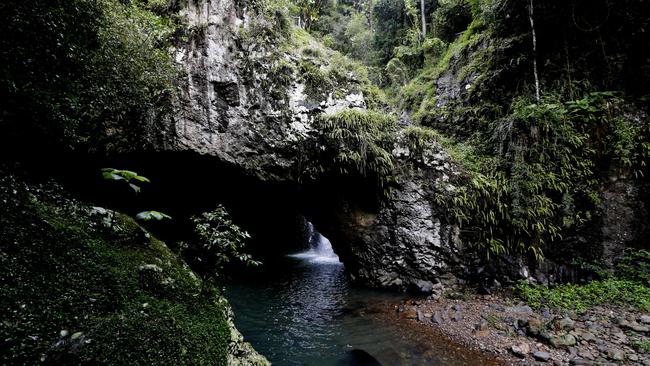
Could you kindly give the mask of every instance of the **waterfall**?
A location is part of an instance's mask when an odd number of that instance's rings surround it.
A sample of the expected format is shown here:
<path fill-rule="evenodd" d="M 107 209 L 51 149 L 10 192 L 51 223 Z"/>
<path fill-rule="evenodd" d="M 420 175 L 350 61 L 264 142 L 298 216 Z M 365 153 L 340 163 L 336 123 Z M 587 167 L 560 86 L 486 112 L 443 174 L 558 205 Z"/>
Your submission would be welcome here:
<path fill-rule="evenodd" d="M 292 257 L 308 260 L 309 262 L 322 263 L 335 263 L 340 264 L 339 258 L 335 253 L 329 240 L 318 232 L 314 227 L 312 223 L 307 221 L 306 224 L 306 230 L 308 246 L 307 250 L 303 252 L 289 255 Z"/>

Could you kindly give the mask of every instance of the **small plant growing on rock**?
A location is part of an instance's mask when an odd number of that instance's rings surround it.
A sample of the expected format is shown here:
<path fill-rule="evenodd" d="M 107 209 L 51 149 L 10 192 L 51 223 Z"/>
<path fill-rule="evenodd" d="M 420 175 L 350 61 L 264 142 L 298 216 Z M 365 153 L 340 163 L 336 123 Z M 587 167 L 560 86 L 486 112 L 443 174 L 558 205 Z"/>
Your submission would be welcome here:
<path fill-rule="evenodd" d="M 193 259 L 202 276 L 204 289 L 206 284 L 217 279 L 224 266 L 232 259 L 235 259 L 246 265 L 257 266 L 260 262 L 253 260 L 251 255 L 247 254 L 242 251 L 245 247 L 245 241 L 250 239 L 250 235 L 232 222 L 228 213 L 221 204 L 215 209 L 193 217 L 192 220 L 195 226 L 195 231 L 198 240 L 195 246 L 188 248 L 193 254 Z"/>

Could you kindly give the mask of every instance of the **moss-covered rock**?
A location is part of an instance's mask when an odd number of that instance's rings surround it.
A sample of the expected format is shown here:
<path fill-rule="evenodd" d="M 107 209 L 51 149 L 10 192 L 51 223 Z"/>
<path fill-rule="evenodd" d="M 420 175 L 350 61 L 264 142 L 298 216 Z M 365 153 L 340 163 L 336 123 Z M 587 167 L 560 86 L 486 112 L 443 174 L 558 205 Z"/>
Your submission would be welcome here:
<path fill-rule="evenodd" d="M 154 238 L 128 216 L 101 208 L 88 206 L 66 196 L 52 183 L 40 185 L 26 184 L 9 175 L 0 180 L 0 199 L 3 203 L 0 218 L 0 277 L 3 284 L 0 294 L 2 364 L 61 364 L 202 365 L 225 365 L 229 363 L 229 348 L 242 339 L 229 323 L 230 311 L 226 302 L 212 291 L 212 295 L 202 294 L 200 281 L 188 267 L 162 242 Z M 263 357 L 256 355 L 260 365 L 266 362 Z"/>

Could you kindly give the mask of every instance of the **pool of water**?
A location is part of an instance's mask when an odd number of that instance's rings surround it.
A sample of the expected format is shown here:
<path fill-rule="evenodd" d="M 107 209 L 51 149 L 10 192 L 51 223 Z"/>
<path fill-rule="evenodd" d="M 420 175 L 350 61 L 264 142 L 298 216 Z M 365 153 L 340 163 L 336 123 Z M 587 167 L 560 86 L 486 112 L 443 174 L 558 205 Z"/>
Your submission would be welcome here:
<path fill-rule="evenodd" d="M 264 270 L 228 283 L 226 287 L 226 294 L 236 314 L 236 326 L 257 351 L 264 355 L 275 365 L 461 365 L 475 364 L 482 365 L 487 363 L 466 352 L 460 347 L 433 337 L 412 321 L 398 319 L 394 307 L 403 299 L 402 295 L 356 287 L 351 285 L 345 275 L 344 266 L 330 255 L 323 256 L 313 249 L 304 253 L 285 257 L 273 263 L 266 263 Z"/>

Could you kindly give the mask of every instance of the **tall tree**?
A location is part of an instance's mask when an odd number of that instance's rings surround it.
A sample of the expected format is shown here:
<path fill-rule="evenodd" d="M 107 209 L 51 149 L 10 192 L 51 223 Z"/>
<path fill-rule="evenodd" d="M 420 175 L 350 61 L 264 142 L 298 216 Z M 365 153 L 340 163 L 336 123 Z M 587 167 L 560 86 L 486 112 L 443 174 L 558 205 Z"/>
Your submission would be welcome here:
<path fill-rule="evenodd" d="M 427 34 L 426 25 L 426 19 L 425 4 L 425 0 L 420 0 L 421 7 L 422 29 L 422 37 L 423 39 L 426 38 L 426 32 Z"/>
<path fill-rule="evenodd" d="M 537 62 L 537 42 L 535 29 L 534 22 L 534 4 L 533 0 L 530 0 L 529 7 L 529 19 L 531 28 L 533 49 L 533 67 L 535 83 L 536 97 L 537 102 L 541 101 L 540 100 L 540 91 L 538 71 Z"/>

